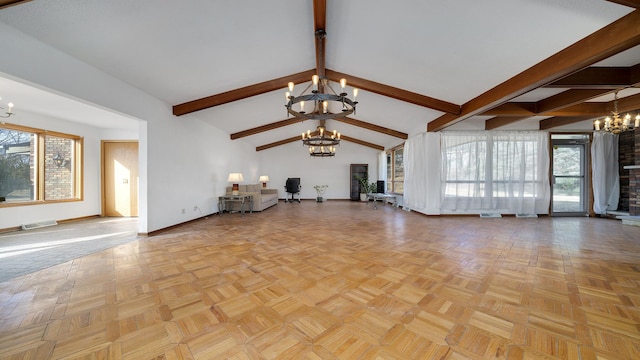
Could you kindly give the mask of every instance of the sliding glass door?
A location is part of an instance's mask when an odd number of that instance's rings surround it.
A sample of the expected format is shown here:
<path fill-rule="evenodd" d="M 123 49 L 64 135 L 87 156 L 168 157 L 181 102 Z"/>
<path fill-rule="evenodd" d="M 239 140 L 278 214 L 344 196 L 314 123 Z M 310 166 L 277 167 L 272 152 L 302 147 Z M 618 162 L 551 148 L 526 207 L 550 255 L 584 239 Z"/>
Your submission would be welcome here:
<path fill-rule="evenodd" d="M 552 191 L 551 212 L 553 216 L 588 216 L 588 186 L 589 182 L 588 173 L 588 164 L 589 154 L 588 149 L 589 143 L 589 139 L 588 135 L 561 135 L 552 135 Z"/>

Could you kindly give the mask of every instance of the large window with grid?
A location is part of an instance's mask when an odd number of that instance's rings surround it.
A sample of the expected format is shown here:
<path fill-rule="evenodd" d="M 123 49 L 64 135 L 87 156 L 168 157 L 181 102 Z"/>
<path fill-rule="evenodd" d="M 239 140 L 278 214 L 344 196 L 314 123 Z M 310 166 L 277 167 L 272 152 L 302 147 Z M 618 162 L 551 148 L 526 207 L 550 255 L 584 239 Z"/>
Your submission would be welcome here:
<path fill-rule="evenodd" d="M 45 202 L 73 201 L 82 200 L 82 148 L 83 142 L 81 137 L 73 135 L 9 124 L 0 124 L 0 206 L 10 206 L 34 204 Z"/>
<path fill-rule="evenodd" d="M 387 156 L 387 179 L 386 184 L 387 188 L 386 191 L 391 193 L 395 193 L 402 194 L 404 191 L 404 173 L 403 148 L 403 144 L 386 152 Z"/>

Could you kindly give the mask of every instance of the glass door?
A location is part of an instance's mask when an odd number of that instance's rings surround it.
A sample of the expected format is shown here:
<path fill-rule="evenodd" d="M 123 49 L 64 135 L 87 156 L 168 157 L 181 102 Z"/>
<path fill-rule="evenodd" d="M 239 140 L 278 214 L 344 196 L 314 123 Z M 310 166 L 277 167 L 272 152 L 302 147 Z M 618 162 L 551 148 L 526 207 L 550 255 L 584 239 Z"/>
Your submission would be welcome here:
<path fill-rule="evenodd" d="M 589 139 L 588 135 L 552 135 L 552 193 L 551 210 L 552 216 L 587 216 L 588 214 L 588 164 L 588 149 Z"/>

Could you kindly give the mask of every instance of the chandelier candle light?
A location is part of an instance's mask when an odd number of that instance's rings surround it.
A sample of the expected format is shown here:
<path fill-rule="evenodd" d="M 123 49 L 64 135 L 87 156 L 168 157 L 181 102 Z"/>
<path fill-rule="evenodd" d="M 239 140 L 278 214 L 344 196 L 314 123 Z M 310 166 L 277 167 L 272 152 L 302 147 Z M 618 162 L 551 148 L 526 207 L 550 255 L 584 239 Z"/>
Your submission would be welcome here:
<path fill-rule="evenodd" d="M 0 118 L 8 118 L 13 115 L 14 115 L 13 110 L 14 104 L 11 102 L 10 101 L 7 105 L 7 109 L 6 110 L 5 115 L 0 115 Z M 5 108 L 1 107 L 0 108 L 1 110 L 5 110 Z M 0 100 L 2 99 L 0 96 Z"/>
<path fill-rule="evenodd" d="M 601 128 L 601 120 L 599 119 L 594 122 L 594 127 L 596 131 L 602 131 L 609 132 L 614 134 L 618 134 L 622 132 L 631 131 L 640 126 L 640 114 L 636 115 L 634 123 L 632 125 L 631 120 L 632 116 L 628 114 L 622 118 L 620 116 L 618 110 L 618 91 L 616 90 L 614 97 L 614 109 L 612 112 L 612 117 L 607 116 L 606 118 L 602 120 L 603 124 Z"/>

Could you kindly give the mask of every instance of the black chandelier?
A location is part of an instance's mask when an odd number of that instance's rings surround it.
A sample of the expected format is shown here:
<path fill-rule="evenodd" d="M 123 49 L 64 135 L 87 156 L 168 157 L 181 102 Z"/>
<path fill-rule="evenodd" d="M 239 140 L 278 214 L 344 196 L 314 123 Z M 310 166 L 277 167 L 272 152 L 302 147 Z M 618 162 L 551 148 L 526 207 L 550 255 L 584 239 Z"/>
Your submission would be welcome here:
<path fill-rule="evenodd" d="M 333 132 L 327 132 L 324 125 L 319 125 L 313 134 L 309 129 L 306 133 L 302 133 L 302 144 L 309 147 L 309 155 L 315 157 L 331 157 L 335 156 L 336 147 L 340 142 L 340 133 L 334 130 Z"/>
<path fill-rule="evenodd" d="M 353 100 L 347 97 L 346 88 L 346 79 L 340 79 L 341 90 L 340 94 L 335 92 L 326 78 L 321 78 L 317 75 L 313 75 L 311 83 L 305 88 L 299 96 L 293 96 L 294 82 L 288 82 L 288 90 L 286 96 L 287 103 L 285 104 L 288 114 L 292 115 L 303 120 L 310 119 L 323 120 L 341 118 L 352 114 L 356 111 L 358 88 L 353 89 Z M 338 104 L 339 108 L 334 112 L 328 111 L 333 109 L 333 104 Z M 311 104 L 307 105 L 310 111 L 307 111 L 306 104 Z M 294 109 L 295 104 L 299 110 Z"/>

